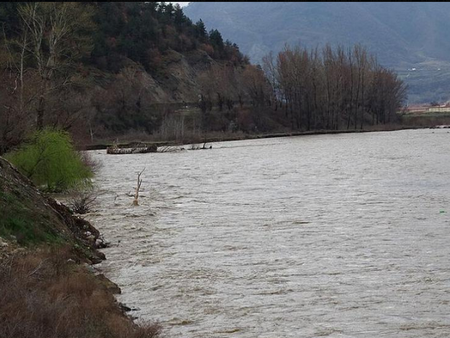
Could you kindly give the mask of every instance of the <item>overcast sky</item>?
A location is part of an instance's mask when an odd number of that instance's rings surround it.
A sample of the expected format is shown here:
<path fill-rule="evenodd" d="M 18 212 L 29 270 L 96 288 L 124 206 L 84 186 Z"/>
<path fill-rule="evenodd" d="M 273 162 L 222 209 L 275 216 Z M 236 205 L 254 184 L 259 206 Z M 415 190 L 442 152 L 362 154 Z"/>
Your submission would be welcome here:
<path fill-rule="evenodd" d="M 181 7 L 184 7 L 188 5 L 190 3 L 188 2 L 170 2 L 175 4 L 176 3 L 180 4 Z"/>

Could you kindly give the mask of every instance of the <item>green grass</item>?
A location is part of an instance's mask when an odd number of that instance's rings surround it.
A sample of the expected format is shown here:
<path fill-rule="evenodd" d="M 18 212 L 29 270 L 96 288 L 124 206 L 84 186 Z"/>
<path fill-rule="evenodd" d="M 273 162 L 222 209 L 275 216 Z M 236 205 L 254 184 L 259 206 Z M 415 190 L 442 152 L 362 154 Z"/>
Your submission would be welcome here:
<path fill-rule="evenodd" d="M 15 200 L 15 199 L 14 195 L 10 194 L 0 190 L 0 200 L 2 200 L 6 203 L 9 204 L 14 202 Z"/>
<path fill-rule="evenodd" d="M 2 211 L 2 215 L 0 219 L 0 236 L 6 239 L 11 239 L 15 238 L 20 245 L 27 246 L 43 243 L 55 244 L 63 242 L 63 238 L 53 229 L 49 225 L 45 215 L 41 215 L 37 214 L 24 205 L 21 200 L 12 193 L 5 191 L 0 191 L 0 208 Z"/>
<path fill-rule="evenodd" d="M 403 118 L 437 118 L 446 117 L 450 117 L 450 113 L 439 113 L 435 112 L 437 113 L 432 113 L 414 114 L 407 114 L 403 115 Z"/>

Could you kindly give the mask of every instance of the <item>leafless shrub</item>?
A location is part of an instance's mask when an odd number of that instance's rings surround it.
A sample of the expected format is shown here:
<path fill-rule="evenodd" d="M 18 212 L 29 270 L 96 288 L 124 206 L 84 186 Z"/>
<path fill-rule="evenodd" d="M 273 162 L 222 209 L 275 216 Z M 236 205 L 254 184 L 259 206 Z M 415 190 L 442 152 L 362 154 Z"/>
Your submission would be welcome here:
<path fill-rule="evenodd" d="M 95 204 L 97 196 L 98 196 L 96 191 L 92 189 L 86 190 L 76 190 L 71 193 L 72 197 L 68 200 L 68 205 L 73 212 L 79 214 L 85 214 L 90 212 L 93 205 Z"/>

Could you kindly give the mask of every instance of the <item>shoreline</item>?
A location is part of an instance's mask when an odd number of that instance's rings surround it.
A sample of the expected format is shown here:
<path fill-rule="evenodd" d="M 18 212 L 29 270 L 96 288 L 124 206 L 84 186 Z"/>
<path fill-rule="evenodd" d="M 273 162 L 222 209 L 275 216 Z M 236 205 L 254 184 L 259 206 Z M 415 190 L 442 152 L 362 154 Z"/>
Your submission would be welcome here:
<path fill-rule="evenodd" d="M 36 337 L 45 337 L 47 332 L 53 331 L 58 336 L 84 337 L 88 331 L 114 338 L 126 337 L 133 338 L 151 338 L 158 337 L 162 328 L 156 323 L 136 323 L 127 305 L 118 301 L 116 295 L 121 293 L 120 287 L 105 275 L 96 265 L 107 259 L 104 253 L 98 250 L 108 247 L 108 242 L 103 239 L 102 233 L 90 222 L 71 211 L 67 206 L 50 196 L 39 191 L 36 186 L 7 161 L 0 157 L 0 209 L 3 213 L 0 219 L 0 291 L 10 290 L 0 294 L 3 298 L 0 307 L 0 337 L 26 337 L 30 331 L 36 332 Z M 69 310 L 61 312 L 61 307 Z M 7 230 L 16 229 L 14 233 Z"/>
<path fill-rule="evenodd" d="M 208 143 L 234 141 L 258 139 L 262 139 L 283 137 L 304 136 L 318 135 L 337 134 L 365 133 L 372 132 L 384 132 L 404 130 L 411 130 L 437 128 L 430 126 L 420 126 L 398 125 L 390 125 L 389 127 L 379 128 L 354 129 L 326 130 L 303 131 L 293 132 L 279 132 L 255 134 L 241 134 L 235 135 L 232 133 L 224 134 L 220 137 L 207 136 L 203 141 L 188 139 L 181 141 L 132 141 L 119 143 L 116 145 L 120 148 L 131 148 L 146 145 L 144 146 L 156 145 L 157 147 L 172 146 L 180 146 L 184 145 Z M 82 149 L 86 151 L 93 150 L 105 150 L 113 145 L 113 142 L 100 142 L 99 143 L 89 144 Z"/>

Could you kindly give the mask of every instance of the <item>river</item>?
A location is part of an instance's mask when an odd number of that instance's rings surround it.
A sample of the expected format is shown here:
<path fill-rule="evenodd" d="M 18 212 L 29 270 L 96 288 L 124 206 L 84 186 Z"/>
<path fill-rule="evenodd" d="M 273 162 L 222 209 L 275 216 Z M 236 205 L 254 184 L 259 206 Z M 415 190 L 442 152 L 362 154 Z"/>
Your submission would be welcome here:
<path fill-rule="evenodd" d="M 141 320 L 160 321 L 167 337 L 398 337 L 450 337 L 450 133 L 446 130 L 425 129 L 355 134 L 319 135 L 212 143 L 212 149 L 204 150 L 128 155 L 106 155 L 105 151 L 90 152 L 102 165 L 96 180 L 99 191 L 98 204 L 89 218 L 113 245 L 104 252 L 108 258 L 99 268 L 123 289 L 118 300 L 133 308 L 132 314 Z M 139 207 L 132 206 L 137 173 L 145 168 Z"/>

